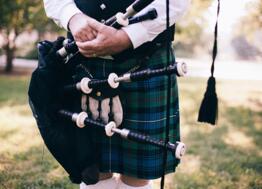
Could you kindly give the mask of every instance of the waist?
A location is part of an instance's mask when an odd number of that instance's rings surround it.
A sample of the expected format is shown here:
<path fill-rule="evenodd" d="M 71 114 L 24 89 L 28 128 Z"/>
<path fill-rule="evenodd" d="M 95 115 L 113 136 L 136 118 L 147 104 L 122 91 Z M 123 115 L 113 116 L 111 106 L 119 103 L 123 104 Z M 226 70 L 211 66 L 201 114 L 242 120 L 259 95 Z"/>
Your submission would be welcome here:
<path fill-rule="evenodd" d="M 111 73 L 113 72 L 119 75 L 123 74 L 123 73 L 135 71 L 148 68 L 159 68 L 167 65 L 168 64 L 166 60 L 166 48 L 161 47 L 161 48 L 156 49 L 156 51 L 149 57 L 140 58 L 138 57 L 132 57 L 125 60 L 120 60 L 116 59 L 114 60 L 110 60 L 98 58 L 85 58 L 83 57 L 79 63 L 80 63 L 86 67 L 93 76 L 95 78 L 102 78 L 106 77 Z M 171 59 L 169 60 L 173 61 L 174 59 L 174 54 L 170 52 Z M 172 49 L 171 46 L 170 49 Z"/>
<path fill-rule="evenodd" d="M 123 61 L 127 60 L 131 58 L 142 58 L 146 56 L 150 56 L 152 54 L 157 50 L 161 48 L 166 44 L 169 43 L 174 40 L 175 30 L 175 25 L 174 25 L 169 28 L 169 29 L 164 31 L 157 36 L 153 41 L 147 42 L 135 49 L 128 49 L 120 53 L 113 56 L 117 61 Z M 71 33 L 68 33 L 67 35 L 69 39 L 75 40 L 73 38 L 73 37 Z"/>
<path fill-rule="evenodd" d="M 142 58 L 145 56 L 150 56 L 156 51 L 161 48 L 162 48 L 168 43 L 169 43 L 174 40 L 175 29 L 175 25 L 174 25 L 169 28 L 169 29 L 164 31 L 157 36 L 153 41 L 144 43 L 144 44 L 139 47 L 135 49 L 129 49 L 122 52 L 114 56 L 117 60 L 122 61 L 120 60 L 124 61 L 130 58 L 136 57 L 141 58 Z"/>

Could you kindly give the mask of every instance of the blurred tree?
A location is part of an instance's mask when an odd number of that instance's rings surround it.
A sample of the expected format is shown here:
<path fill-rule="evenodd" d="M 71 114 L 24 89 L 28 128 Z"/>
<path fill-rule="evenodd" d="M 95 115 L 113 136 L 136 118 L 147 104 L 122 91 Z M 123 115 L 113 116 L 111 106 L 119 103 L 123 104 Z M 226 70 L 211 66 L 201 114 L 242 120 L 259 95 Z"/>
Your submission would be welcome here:
<path fill-rule="evenodd" d="M 13 67 L 12 64 L 16 47 L 15 41 L 19 34 L 20 34 L 24 31 L 29 30 L 36 29 L 39 31 L 40 35 L 44 32 L 48 30 L 52 30 L 56 29 L 57 30 L 51 20 L 46 17 L 43 9 L 42 0 L 14 0 L 8 1 L 4 0 L 0 0 L 0 5 L 1 9 L 0 14 L 0 34 L 3 39 L 3 43 L 2 47 L 4 52 L 6 56 L 6 63 L 5 72 L 11 72 Z"/>
<path fill-rule="evenodd" d="M 194 47 L 197 46 L 203 46 L 201 39 L 202 34 L 204 30 L 207 25 L 207 22 L 204 16 L 207 10 L 210 6 L 213 1 L 211 0 L 192 0 L 191 3 L 190 9 L 185 17 L 177 24 L 176 31 L 176 37 L 175 44 L 178 48 L 178 50 L 186 51 L 190 53 L 194 52 Z"/>
<path fill-rule="evenodd" d="M 260 0 L 254 0 L 249 3 L 246 8 L 247 12 L 246 16 L 245 16 L 241 19 L 239 21 L 234 31 L 235 33 L 235 37 L 232 41 L 232 43 L 235 49 L 236 53 L 237 56 L 241 58 L 256 60 L 261 60 L 262 58 L 262 1 Z M 244 57 L 242 56 L 247 55 Z"/>
<path fill-rule="evenodd" d="M 248 9 L 247 7 L 248 14 L 242 19 L 240 24 L 244 30 L 245 31 L 241 30 L 244 32 L 249 35 L 251 35 L 258 30 L 262 30 L 262 1 L 260 0 L 258 0 L 254 2 L 249 4 Z"/>
<path fill-rule="evenodd" d="M 38 31 L 40 39 L 43 39 L 43 35 L 48 31 L 58 31 L 57 26 L 51 21 L 53 20 L 47 18 L 43 9 L 42 0 L 14 0 L 10 1 L 4 0 L 0 0 L 0 5 L 1 9 L 0 14 L 0 35 L 4 40 L 3 46 L 3 50 L 6 56 L 6 66 L 5 71 L 8 72 L 12 71 L 12 62 L 16 48 L 15 42 L 18 35 L 22 33 L 23 31 L 36 29 Z M 188 14 L 183 20 L 177 28 L 176 44 L 183 48 L 189 52 L 193 51 L 193 47 L 200 44 L 201 46 L 201 35 L 205 27 L 205 23 L 204 14 L 206 10 L 211 4 L 212 0 L 192 0 L 192 5 Z"/>

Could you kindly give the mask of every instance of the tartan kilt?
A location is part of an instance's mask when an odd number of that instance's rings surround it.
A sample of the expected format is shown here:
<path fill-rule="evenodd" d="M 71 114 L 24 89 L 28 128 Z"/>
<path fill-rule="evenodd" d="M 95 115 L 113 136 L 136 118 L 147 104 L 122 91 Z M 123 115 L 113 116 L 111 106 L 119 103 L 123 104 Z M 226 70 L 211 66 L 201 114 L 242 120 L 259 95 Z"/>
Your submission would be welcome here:
<path fill-rule="evenodd" d="M 159 140 L 165 140 L 166 118 L 167 92 L 167 76 L 161 76 L 142 81 L 136 82 L 124 83 L 120 85 L 121 93 L 120 98 L 123 106 L 124 118 L 121 128 L 126 128 L 136 132 L 145 134 Z M 95 134 L 99 152 L 99 161 L 100 171 L 105 173 L 109 172 L 118 173 L 142 179 L 155 179 L 162 176 L 163 166 L 163 149 L 146 144 L 142 144 L 123 139 L 115 135 L 109 139 L 102 130 L 97 130 Z M 151 56 L 144 60 L 132 58 L 123 62 L 118 62 L 110 60 L 98 59 L 89 59 L 82 62 L 88 69 L 94 78 L 106 78 L 109 74 L 113 72 L 120 75 L 133 69 L 139 70 L 147 68 L 159 68 L 167 65 L 166 54 L 165 47 L 158 50 Z M 178 90 L 176 76 L 172 74 L 172 88 L 170 118 L 170 142 L 180 141 L 179 118 L 179 111 Z M 179 163 L 179 160 L 172 156 L 171 152 L 168 152 L 167 164 L 165 173 L 170 173 L 175 171 L 176 167 Z M 172 48 L 171 51 L 171 61 L 175 59 Z"/>

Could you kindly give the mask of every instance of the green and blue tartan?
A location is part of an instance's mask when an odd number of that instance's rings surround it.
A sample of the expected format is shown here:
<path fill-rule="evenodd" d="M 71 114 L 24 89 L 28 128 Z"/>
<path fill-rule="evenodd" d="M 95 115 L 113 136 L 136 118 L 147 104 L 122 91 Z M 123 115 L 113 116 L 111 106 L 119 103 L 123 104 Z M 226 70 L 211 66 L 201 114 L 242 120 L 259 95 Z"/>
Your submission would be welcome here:
<path fill-rule="evenodd" d="M 124 119 L 121 127 L 129 129 L 133 131 L 145 134 L 159 140 L 165 140 L 166 118 L 167 94 L 167 76 L 161 76 L 142 81 L 121 84 L 121 93 L 120 97 L 122 102 L 124 113 Z M 161 177 L 163 169 L 163 149 L 151 145 L 138 143 L 123 139 L 115 135 L 109 139 L 102 130 L 98 130 L 96 136 L 100 152 L 100 172 L 111 172 L 118 173 L 143 179 L 153 179 Z M 124 62 L 115 62 L 111 60 L 94 59 L 83 62 L 90 71 L 94 78 L 105 78 L 112 72 L 119 74 L 124 73 L 135 68 L 139 70 L 147 68 L 159 68 L 167 65 L 166 54 L 165 48 L 156 51 L 152 56 L 141 63 L 141 61 L 134 58 L 128 60 Z M 172 74 L 172 87 L 170 119 L 170 142 L 180 141 L 179 118 L 179 111 L 178 90 L 176 76 Z M 166 169 L 166 173 L 174 172 L 179 162 L 169 151 Z M 171 60 L 174 61 L 175 56 L 171 52 L 172 56 Z M 135 66 L 142 65 L 138 68 Z"/>

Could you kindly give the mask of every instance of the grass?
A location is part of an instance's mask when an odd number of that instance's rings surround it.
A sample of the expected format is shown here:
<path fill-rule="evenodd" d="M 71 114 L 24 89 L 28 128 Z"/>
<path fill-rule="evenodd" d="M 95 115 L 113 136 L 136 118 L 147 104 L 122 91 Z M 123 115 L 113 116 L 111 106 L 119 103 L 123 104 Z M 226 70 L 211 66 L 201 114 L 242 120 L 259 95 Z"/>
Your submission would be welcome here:
<path fill-rule="evenodd" d="M 183 159 L 175 174 L 170 174 L 166 183 L 166 189 L 223 189 L 230 188 L 248 189 L 246 188 L 258 189 L 262 189 L 262 95 L 261 83 L 257 82 L 243 81 L 227 81 L 223 80 L 218 82 L 217 87 L 220 103 L 219 121 L 217 126 L 213 127 L 196 123 L 197 111 L 202 98 L 205 87 L 206 81 L 202 79 L 191 78 L 179 79 L 181 112 L 181 131 L 183 141 L 187 144 L 188 148 L 187 154 Z M 79 187 L 70 183 L 65 172 L 52 157 L 44 146 L 27 103 L 27 89 L 29 81 L 29 76 L 0 76 L 0 189 L 57 189 L 61 188 L 72 189 Z M 159 180 L 153 182 L 156 189 L 158 187 Z"/>

